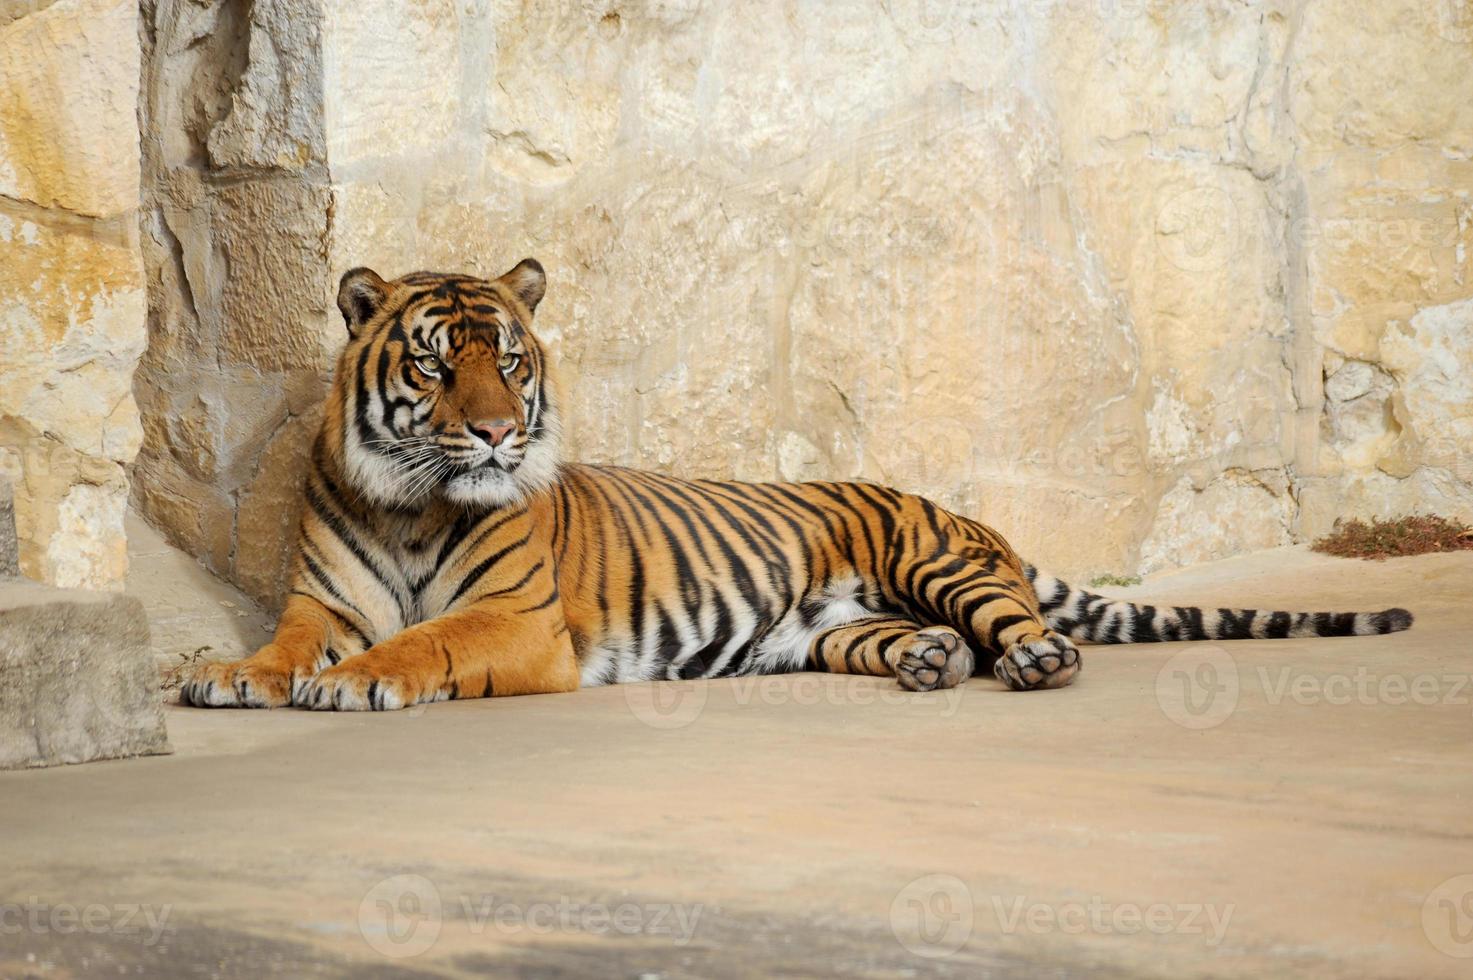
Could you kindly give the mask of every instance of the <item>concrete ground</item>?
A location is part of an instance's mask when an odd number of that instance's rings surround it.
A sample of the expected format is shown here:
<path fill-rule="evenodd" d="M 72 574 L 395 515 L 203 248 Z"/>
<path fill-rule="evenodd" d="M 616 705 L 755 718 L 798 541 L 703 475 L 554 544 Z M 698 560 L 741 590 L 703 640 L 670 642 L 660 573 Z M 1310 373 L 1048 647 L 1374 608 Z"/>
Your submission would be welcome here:
<path fill-rule="evenodd" d="M 750 681 L 609 687 L 563 695 L 443 704 L 384 716 L 167 709 L 175 755 L 0 775 L 0 977 L 138 974 L 165 977 L 747 976 L 1469 976 L 1473 945 L 1473 552 L 1365 564 L 1285 549 L 1185 571 L 1128 591 L 1154 598 L 1315 608 L 1409 606 L 1420 618 L 1412 631 L 1388 637 L 1088 648 L 1081 681 L 1066 691 L 1014 694 L 980 678 L 947 695 L 905 696 L 884 680 L 810 674 Z M 160 578 L 165 644 L 231 649 L 254 613 L 221 594 L 195 612 Z"/>

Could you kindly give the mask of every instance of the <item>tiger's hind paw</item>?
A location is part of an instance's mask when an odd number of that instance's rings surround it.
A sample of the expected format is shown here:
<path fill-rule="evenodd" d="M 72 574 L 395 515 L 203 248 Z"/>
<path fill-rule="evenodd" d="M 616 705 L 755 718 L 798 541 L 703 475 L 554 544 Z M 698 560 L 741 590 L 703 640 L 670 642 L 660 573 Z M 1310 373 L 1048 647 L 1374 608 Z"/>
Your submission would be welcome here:
<path fill-rule="evenodd" d="M 994 675 L 1015 691 L 1058 688 L 1072 683 L 1081 668 L 1081 660 L 1077 649 L 1070 640 L 1056 633 L 1051 632 L 1036 639 L 1014 643 L 994 664 Z"/>
<path fill-rule="evenodd" d="M 956 687 L 971 675 L 974 661 L 971 650 L 956 631 L 948 627 L 931 627 L 918 631 L 898 641 L 900 656 L 896 662 L 895 673 L 900 686 L 908 690 L 920 692 Z"/>

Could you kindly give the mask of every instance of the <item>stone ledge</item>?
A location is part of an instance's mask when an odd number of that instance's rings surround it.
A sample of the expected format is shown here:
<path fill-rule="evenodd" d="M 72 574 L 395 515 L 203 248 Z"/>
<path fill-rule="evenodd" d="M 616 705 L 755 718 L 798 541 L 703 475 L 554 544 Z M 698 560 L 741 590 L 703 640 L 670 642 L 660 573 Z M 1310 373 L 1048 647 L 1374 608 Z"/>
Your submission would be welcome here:
<path fill-rule="evenodd" d="M 25 580 L 0 582 L 0 769 L 28 768 L 172 752 L 166 734 L 144 610 L 138 599 L 111 593 L 59 590 Z"/>

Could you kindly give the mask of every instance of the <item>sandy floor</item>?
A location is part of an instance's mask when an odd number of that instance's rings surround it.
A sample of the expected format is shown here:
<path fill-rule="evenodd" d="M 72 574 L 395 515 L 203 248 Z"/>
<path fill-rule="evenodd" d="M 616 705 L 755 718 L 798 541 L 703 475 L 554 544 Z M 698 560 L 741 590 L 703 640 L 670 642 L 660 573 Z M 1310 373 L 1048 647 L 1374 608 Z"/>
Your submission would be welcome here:
<path fill-rule="evenodd" d="M 1075 688 L 1020 696 L 980 679 L 946 696 L 904 696 L 882 680 L 823 676 L 599 689 L 558 696 L 458 703 L 373 716 L 168 709 L 176 755 L 0 776 L 0 975 L 77 976 L 136 970 L 151 976 L 779 975 L 926 976 L 1470 976 L 1473 935 L 1473 553 L 1360 564 L 1287 549 L 1187 571 L 1128 591 L 1157 598 L 1371 609 L 1404 603 L 1420 616 L 1413 631 L 1386 638 L 1093 648 Z"/>

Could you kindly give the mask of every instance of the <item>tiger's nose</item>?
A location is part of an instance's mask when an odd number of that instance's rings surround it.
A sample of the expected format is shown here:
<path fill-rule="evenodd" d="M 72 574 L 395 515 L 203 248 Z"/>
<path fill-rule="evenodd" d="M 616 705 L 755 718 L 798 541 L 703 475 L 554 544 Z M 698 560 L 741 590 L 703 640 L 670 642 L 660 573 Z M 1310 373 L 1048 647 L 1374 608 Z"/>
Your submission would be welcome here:
<path fill-rule="evenodd" d="M 500 445 L 516 428 L 514 420 L 503 418 L 473 422 L 467 422 L 466 426 L 470 433 L 484 442 L 493 447 Z"/>

